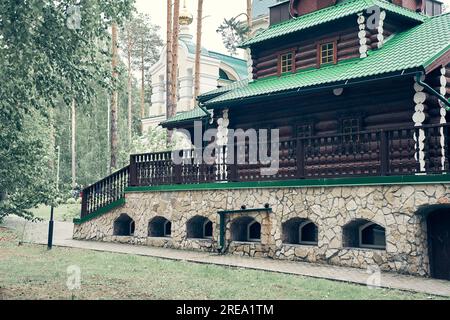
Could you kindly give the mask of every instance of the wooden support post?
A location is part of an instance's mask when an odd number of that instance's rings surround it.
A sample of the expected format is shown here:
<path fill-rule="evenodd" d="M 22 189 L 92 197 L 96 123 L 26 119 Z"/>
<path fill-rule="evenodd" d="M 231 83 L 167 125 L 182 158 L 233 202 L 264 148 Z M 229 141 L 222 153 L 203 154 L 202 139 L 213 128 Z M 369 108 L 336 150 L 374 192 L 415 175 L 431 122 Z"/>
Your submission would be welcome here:
<path fill-rule="evenodd" d="M 129 184 L 131 187 L 135 186 L 139 186 L 138 179 L 137 174 L 138 176 L 137 167 L 136 156 L 131 154 L 130 159 L 129 180 Z"/>
<path fill-rule="evenodd" d="M 237 154 L 239 150 L 237 146 L 233 144 L 230 146 L 234 148 L 233 156 L 233 160 L 231 164 L 229 164 L 229 174 L 228 181 L 233 182 L 237 182 L 239 181 L 238 170 L 238 156 Z"/>
<path fill-rule="evenodd" d="M 389 143 L 388 132 L 387 132 L 383 130 L 380 133 L 380 175 L 382 176 L 386 176 L 388 175 L 390 170 L 389 165 Z"/>
<path fill-rule="evenodd" d="M 297 179 L 301 179 L 305 178 L 305 155 L 304 144 L 304 140 L 300 139 L 297 139 L 296 144 L 296 153 L 297 173 Z"/>
<path fill-rule="evenodd" d="M 182 184 L 182 164 L 174 164 L 173 169 L 173 180 L 174 184 Z"/>

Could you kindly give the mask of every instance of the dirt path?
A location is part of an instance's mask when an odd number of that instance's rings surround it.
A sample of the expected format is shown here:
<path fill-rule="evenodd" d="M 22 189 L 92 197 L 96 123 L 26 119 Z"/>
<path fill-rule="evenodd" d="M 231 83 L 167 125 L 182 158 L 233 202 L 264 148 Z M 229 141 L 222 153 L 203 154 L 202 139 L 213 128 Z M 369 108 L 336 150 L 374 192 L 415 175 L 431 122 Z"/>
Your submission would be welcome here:
<path fill-rule="evenodd" d="M 22 242 L 33 243 L 46 243 L 48 238 L 48 221 L 38 222 L 31 222 L 19 217 L 11 216 L 5 217 L 4 223 L 0 225 L 6 228 L 15 230 L 19 233 L 19 237 Z M 67 222 L 60 222 L 56 221 L 54 225 L 54 242 L 72 239 L 73 227 L 73 223 Z"/>

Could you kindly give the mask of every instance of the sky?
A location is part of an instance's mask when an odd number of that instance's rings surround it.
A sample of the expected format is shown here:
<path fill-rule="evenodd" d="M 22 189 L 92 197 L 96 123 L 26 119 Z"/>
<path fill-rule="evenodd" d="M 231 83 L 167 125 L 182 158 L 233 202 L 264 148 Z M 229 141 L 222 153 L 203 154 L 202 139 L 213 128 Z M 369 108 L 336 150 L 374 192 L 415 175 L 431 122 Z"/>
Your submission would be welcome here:
<path fill-rule="evenodd" d="M 203 23 L 203 33 L 202 38 L 203 46 L 209 50 L 228 53 L 222 43 L 221 36 L 215 32 L 217 28 L 225 18 L 230 18 L 246 12 L 246 0 L 228 0 L 224 1 L 210 0 L 204 0 L 203 13 L 204 18 Z M 166 0 L 136 0 L 136 7 L 139 13 L 140 12 L 149 14 L 153 23 L 161 27 L 161 36 L 165 41 L 166 35 Z M 195 36 L 196 30 L 197 0 L 186 0 L 186 6 L 194 17 L 194 21 L 190 27 L 191 34 Z M 181 0 L 181 8 L 183 5 L 183 0 Z M 245 19 L 245 15 L 241 18 Z"/>
<path fill-rule="evenodd" d="M 203 46 L 209 50 L 228 53 L 223 45 L 220 35 L 216 33 L 216 29 L 222 22 L 224 18 L 230 18 L 246 12 L 246 0 L 228 0 L 224 1 L 212 0 L 205 0 L 203 5 L 204 9 L 203 16 L 204 16 L 203 25 L 203 34 L 202 38 Z M 136 0 L 136 7 L 139 12 L 150 14 L 153 23 L 161 27 L 161 36 L 165 41 L 166 35 L 166 0 Z M 197 0 L 185 0 L 187 9 L 194 15 L 194 21 L 190 27 L 191 34 L 195 36 L 196 26 L 197 4 Z M 450 0 L 443 0 L 448 9 L 450 7 Z M 182 7 L 184 0 L 180 0 Z M 245 15 L 241 18 L 245 19 Z"/>

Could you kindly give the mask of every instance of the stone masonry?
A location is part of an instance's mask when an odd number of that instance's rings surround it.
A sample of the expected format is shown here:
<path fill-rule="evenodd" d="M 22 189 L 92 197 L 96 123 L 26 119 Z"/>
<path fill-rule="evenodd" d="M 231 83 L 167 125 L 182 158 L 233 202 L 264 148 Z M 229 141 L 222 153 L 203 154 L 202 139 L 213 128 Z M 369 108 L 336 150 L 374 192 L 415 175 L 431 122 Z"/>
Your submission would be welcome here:
<path fill-rule="evenodd" d="M 230 225 L 232 220 L 245 214 L 228 215 L 225 231 L 227 252 L 231 254 L 322 263 L 361 268 L 377 265 L 381 270 L 422 276 L 429 275 L 429 268 L 426 233 L 426 220 L 417 213 L 418 209 L 424 206 L 448 202 L 450 195 L 450 186 L 442 184 L 420 185 L 362 186 L 330 187 L 274 188 L 253 188 L 224 190 L 168 191 L 126 193 L 126 204 L 96 218 L 75 226 L 74 239 L 81 239 L 128 243 L 169 248 L 217 252 L 219 245 L 219 216 L 217 212 L 223 210 L 235 210 L 244 205 L 248 208 L 263 208 L 267 202 L 272 209 L 272 213 L 262 212 L 246 213 L 261 224 L 261 242 L 244 243 L 230 241 Z M 366 219 L 386 228 L 386 250 L 381 250 L 343 247 L 343 226 L 356 219 Z M 282 243 L 282 224 L 294 217 L 309 219 L 318 226 L 318 246 L 290 245 Z M 188 220 L 197 215 L 206 217 L 213 222 L 213 239 L 186 239 L 186 224 Z M 172 224 L 172 233 L 170 238 L 148 238 L 148 223 L 155 216 L 166 217 Z M 123 213 L 128 214 L 135 222 L 135 231 L 133 237 L 121 237 L 113 236 L 113 223 Z"/>

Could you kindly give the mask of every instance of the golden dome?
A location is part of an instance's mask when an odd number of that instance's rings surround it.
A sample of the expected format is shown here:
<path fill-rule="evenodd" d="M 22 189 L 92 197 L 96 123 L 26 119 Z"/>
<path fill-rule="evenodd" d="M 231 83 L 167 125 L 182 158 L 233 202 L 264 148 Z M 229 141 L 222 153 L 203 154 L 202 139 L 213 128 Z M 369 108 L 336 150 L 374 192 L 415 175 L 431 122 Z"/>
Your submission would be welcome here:
<path fill-rule="evenodd" d="M 186 4 L 184 0 L 183 4 L 183 8 L 180 10 L 179 21 L 180 25 L 190 25 L 193 21 L 193 16 L 188 10 L 186 7 Z"/>

